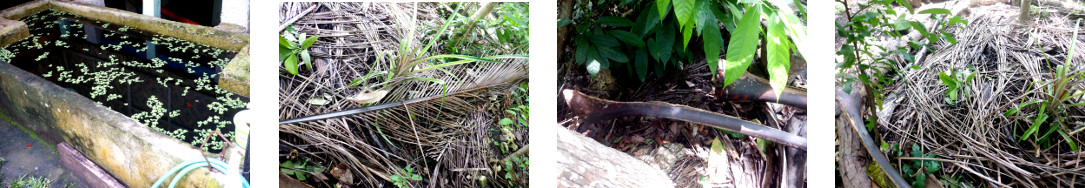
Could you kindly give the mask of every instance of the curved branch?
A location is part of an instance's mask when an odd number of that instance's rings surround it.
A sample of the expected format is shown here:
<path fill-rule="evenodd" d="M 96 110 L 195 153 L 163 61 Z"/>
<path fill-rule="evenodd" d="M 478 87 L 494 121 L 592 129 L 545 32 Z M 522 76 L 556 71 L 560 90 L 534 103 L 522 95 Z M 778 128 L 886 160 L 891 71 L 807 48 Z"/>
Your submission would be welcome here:
<path fill-rule="evenodd" d="M 796 107 L 806 109 L 807 103 L 806 92 L 789 87 L 785 88 L 778 98 L 773 89 L 765 79 L 760 77 L 754 76 L 747 73 L 743 75 L 721 91 L 720 96 L 726 98 L 734 100 L 752 100 L 777 103 Z"/>
<path fill-rule="evenodd" d="M 567 89 L 563 91 L 565 100 L 576 115 L 584 118 L 586 122 L 592 122 L 626 116 L 644 116 L 657 117 L 691 122 L 742 133 L 751 136 L 765 139 L 791 147 L 806 150 L 807 144 L 806 138 L 751 122 L 726 115 L 694 108 L 683 105 L 678 105 L 661 102 L 619 102 L 596 98 L 576 91 Z"/>
<path fill-rule="evenodd" d="M 850 129 L 855 132 L 870 155 L 874 158 L 877 163 L 890 178 L 898 187 L 905 188 L 911 187 L 896 169 L 889 162 L 888 158 L 877 148 L 879 147 L 873 140 L 867 132 L 861 118 L 862 118 L 860 110 L 862 97 L 851 95 L 841 89 L 837 89 L 836 94 L 836 98 L 840 112 L 840 118 L 847 120 L 847 125 L 837 125 L 840 126 L 850 126 Z"/>

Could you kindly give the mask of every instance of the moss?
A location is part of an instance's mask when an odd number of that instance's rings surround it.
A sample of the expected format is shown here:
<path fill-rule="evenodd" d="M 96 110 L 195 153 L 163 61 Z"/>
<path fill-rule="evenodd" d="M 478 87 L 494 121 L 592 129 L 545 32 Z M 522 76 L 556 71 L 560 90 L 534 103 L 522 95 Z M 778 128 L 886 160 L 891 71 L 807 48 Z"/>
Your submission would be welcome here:
<path fill-rule="evenodd" d="M 27 128 L 16 122 L 6 115 L 5 110 L 4 112 L 1 108 L 0 111 L 0 118 L 2 118 L 7 121 L 11 124 L 14 125 L 31 136 L 31 138 L 35 139 L 36 140 L 40 143 L 40 145 L 49 147 L 52 151 L 57 151 L 56 146 L 47 143 L 42 139 L 34 132 Z"/>

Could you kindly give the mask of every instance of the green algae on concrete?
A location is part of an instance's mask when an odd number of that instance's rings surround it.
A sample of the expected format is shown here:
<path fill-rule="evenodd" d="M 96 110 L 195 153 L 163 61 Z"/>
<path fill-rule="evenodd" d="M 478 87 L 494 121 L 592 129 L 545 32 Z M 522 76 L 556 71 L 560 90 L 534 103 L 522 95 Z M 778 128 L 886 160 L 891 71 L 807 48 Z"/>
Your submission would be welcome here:
<path fill-rule="evenodd" d="M 13 20 L 9 20 L 0 18 L 0 46 L 5 46 L 16 42 L 21 39 L 29 36 L 29 31 L 26 24 L 22 22 Z"/>
<path fill-rule="evenodd" d="M 244 96 L 249 96 L 249 66 L 249 47 L 245 46 L 235 56 L 222 70 L 220 74 L 219 83 L 218 87 L 237 93 Z"/>

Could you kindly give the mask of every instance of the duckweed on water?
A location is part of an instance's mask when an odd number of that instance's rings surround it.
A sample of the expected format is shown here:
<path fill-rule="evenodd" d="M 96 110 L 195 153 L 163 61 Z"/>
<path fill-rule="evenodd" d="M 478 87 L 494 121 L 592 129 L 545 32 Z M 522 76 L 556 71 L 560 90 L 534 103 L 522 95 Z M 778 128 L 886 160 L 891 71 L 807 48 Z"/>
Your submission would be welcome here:
<path fill-rule="evenodd" d="M 156 131 L 190 143 L 194 146 L 199 146 L 204 138 L 217 130 L 230 139 L 234 136 L 231 116 L 247 106 L 247 98 L 216 87 L 220 71 L 236 53 L 174 38 L 149 33 L 125 26 L 118 26 L 60 11 L 49 9 L 21 19 L 28 24 L 32 36 L 0 49 L 0 61 L 8 62 L 82 95 L 102 105 L 124 114 Z M 203 149 L 215 152 L 224 148 L 227 144 L 217 136 L 211 136 L 211 142 Z"/>

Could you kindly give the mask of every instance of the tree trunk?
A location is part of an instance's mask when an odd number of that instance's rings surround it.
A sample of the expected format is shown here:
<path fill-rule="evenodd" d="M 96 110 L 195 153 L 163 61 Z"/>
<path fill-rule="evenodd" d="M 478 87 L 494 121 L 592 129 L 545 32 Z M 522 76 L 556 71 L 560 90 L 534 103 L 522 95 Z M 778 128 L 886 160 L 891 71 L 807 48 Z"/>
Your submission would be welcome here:
<path fill-rule="evenodd" d="M 562 127 L 557 127 L 557 146 L 559 154 L 556 167 L 560 173 L 558 180 L 558 187 L 674 187 L 674 184 L 664 172 L 649 165 L 629 155 L 606 146 L 592 139 Z"/>
<path fill-rule="evenodd" d="M 1029 0 L 1021 0 L 1020 6 L 1019 19 L 1019 23 L 1023 25 L 1027 25 L 1029 23 L 1030 17 L 1030 9 L 1031 1 Z"/>

